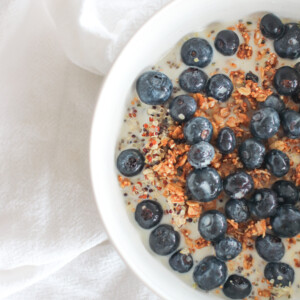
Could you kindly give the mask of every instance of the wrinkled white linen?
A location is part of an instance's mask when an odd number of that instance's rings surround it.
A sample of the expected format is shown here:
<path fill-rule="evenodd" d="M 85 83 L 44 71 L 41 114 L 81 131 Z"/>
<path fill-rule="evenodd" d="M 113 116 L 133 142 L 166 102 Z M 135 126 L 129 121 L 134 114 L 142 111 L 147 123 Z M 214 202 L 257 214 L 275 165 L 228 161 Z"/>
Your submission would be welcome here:
<path fill-rule="evenodd" d="M 56 273 L 48 277 L 44 280 L 40 281 L 24 290 L 9 297 L 5 300 L 16 300 L 49 299 L 62 300 L 69 299 L 76 300 L 87 299 L 116 300 L 120 299 L 133 300 L 159 300 L 160 298 L 152 293 L 128 268 L 120 259 L 120 258 L 108 240 L 82 254 Z"/>
<path fill-rule="evenodd" d="M 47 7 L 56 26 L 58 36 L 67 55 L 75 64 L 95 73 L 105 75 L 109 69 L 112 63 L 122 48 L 142 24 L 155 12 L 171 0 L 86 0 L 45 0 Z"/>
<path fill-rule="evenodd" d="M 157 299 L 125 266 L 109 243 L 99 217 L 93 195 L 89 172 L 89 137 L 94 108 L 103 77 L 126 42 L 149 17 L 170 0 L 0 0 L 0 139 L 1 143 L 0 234 L 0 298 L 23 299 L 113 299 L 134 299 Z"/>

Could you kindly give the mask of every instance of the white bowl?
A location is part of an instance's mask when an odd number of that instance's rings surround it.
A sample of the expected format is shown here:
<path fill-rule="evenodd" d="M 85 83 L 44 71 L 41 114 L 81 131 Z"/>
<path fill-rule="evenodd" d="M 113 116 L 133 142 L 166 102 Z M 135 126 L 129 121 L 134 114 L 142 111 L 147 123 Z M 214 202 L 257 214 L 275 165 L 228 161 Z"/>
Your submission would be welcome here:
<path fill-rule="evenodd" d="M 152 17 L 135 35 L 126 46 L 114 64 L 103 86 L 95 113 L 91 139 L 91 164 L 92 178 L 96 199 L 101 216 L 108 233 L 117 250 L 133 271 L 154 291 L 165 299 L 195 299 L 199 300 L 208 298 L 207 294 L 188 286 L 175 273 L 168 269 L 146 249 L 134 225 L 129 219 L 117 178 L 115 166 L 115 151 L 124 115 L 128 97 L 133 88 L 137 76 L 146 68 L 154 64 L 185 35 L 192 32 L 200 31 L 213 22 L 219 22 L 234 21 L 252 13 L 268 11 L 276 14 L 280 17 L 299 19 L 300 4 L 299 0 L 253 0 L 249 1 L 239 0 L 177 0 L 168 5 Z M 210 295 L 208 299 L 220 299 L 214 295 Z"/>

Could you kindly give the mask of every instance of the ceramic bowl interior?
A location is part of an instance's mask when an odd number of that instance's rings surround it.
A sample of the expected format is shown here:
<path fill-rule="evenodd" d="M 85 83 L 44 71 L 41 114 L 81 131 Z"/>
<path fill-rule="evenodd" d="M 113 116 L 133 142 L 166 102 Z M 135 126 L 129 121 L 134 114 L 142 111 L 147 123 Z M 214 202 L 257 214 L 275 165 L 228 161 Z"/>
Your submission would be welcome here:
<path fill-rule="evenodd" d="M 154 291 L 165 299 L 195 299 L 199 300 L 208 298 L 206 294 L 187 285 L 177 275 L 167 268 L 145 248 L 135 226 L 129 219 L 118 183 L 115 166 L 115 151 L 126 107 L 137 77 L 143 70 L 154 64 L 184 36 L 189 33 L 203 30 L 209 23 L 233 21 L 258 12 L 272 12 L 281 17 L 296 19 L 300 19 L 300 0 L 253 0 L 249 1 L 241 0 L 209 0 L 204 1 L 198 0 L 177 0 L 168 5 L 152 17 L 135 35 L 125 47 L 113 66 L 102 88 L 95 113 L 91 139 L 91 168 L 93 185 L 96 199 L 101 216 L 108 233 L 117 250 L 134 272 Z M 208 299 L 220 299 L 213 295 L 210 295 Z"/>

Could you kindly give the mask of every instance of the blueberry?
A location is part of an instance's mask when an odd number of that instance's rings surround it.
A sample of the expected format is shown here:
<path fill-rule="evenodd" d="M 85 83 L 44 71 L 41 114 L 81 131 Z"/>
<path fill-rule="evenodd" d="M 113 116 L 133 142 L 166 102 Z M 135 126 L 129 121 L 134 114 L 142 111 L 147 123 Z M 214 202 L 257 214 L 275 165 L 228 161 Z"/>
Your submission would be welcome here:
<path fill-rule="evenodd" d="M 161 221 L 163 215 L 163 211 L 161 206 L 158 202 L 151 200 L 144 200 L 137 205 L 135 213 L 135 219 L 136 221 L 142 228 L 147 229 L 153 228 L 155 226 Z"/>
<path fill-rule="evenodd" d="M 214 157 L 215 153 L 213 146 L 206 142 L 202 141 L 198 143 L 193 145 L 192 145 L 188 153 L 188 162 L 194 167 L 198 169 L 204 168 L 210 164 Z"/>
<path fill-rule="evenodd" d="M 278 202 L 281 204 L 296 204 L 299 200 L 299 192 L 297 188 L 292 181 L 280 180 L 275 182 L 272 186 L 273 191 L 277 194 Z"/>
<path fill-rule="evenodd" d="M 250 200 L 249 205 L 250 211 L 252 215 L 259 219 L 262 219 L 270 217 L 275 215 L 277 210 L 278 202 L 277 196 L 275 192 L 270 189 L 264 188 L 265 189 L 260 189 L 256 190 Z"/>
<path fill-rule="evenodd" d="M 300 137 L 300 114 L 293 110 L 288 110 L 288 109 L 284 111 L 281 116 L 282 126 L 285 133 L 289 138 L 295 139 Z"/>
<path fill-rule="evenodd" d="M 212 241 L 216 241 L 223 237 L 225 234 L 227 229 L 227 225 L 226 218 L 222 213 L 216 210 L 208 210 L 202 214 L 199 220 L 198 227 L 198 229 L 201 235 L 205 240 Z"/>
<path fill-rule="evenodd" d="M 300 103 L 300 88 L 298 87 L 297 91 L 291 96 L 293 97 L 291 97 L 294 102 L 298 104 Z"/>
<path fill-rule="evenodd" d="M 183 122 L 187 121 L 192 118 L 197 108 L 197 105 L 195 100 L 191 96 L 185 95 L 181 95 L 176 97 L 171 101 L 169 108 L 171 117 L 176 121 L 179 122 Z"/>
<path fill-rule="evenodd" d="M 223 287 L 223 292 L 228 298 L 235 299 L 243 299 L 249 296 L 251 292 L 252 288 L 252 285 L 249 280 L 242 276 L 241 276 L 234 274 L 229 276 Z"/>
<path fill-rule="evenodd" d="M 275 216 L 271 217 L 271 224 L 273 232 L 278 236 L 285 238 L 286 237 L 293 237 L 300 233 L 300 211 L 294 207 L 295 206 L 288 204 L 284 204 L 286 205 L 283 205 L 278 208 Z"/>
<path fill-rule="evenodd" d="M 272 95 L 268 96 L 266 100 L 264 102 L 260 102 L 259 105 L 260 108 L 269 107 L 273 108 L 274 109 L 279 113 L 283 112 L 285 109 L 285 103 L 280 98 L 280 96 L 274 93 Z"/>
<path fill-rule="evenodd" d="M 270 14 L 265 15 L 261 20 L 260 25 L 260 29 L 263 35 L 266 37 L 274 40 L 280 38 L 284 32 L 284 26 L 280 19 L 276 16 L 275 15 L 270 13 Z"/>
<path fill-rule="evenodd" d="M 184 43 L 181 49 L 181 56 L 183 61 L 186 65 L 199 67 L 201 68 L 205 67 L 211 62 L 213 55 L 213 50 L 211 46 L 207 41 L 207 40 L 200 38 L 191 38 Z"/>
<path fill-rule="evenodd" d="M 238 171 L 238 172 L 229 175 L 224 179 L 223 188 L 224 186 L 224 191 L 231 197 L 235 199 L 240 199 L 244 197 L 247 194 L 251 192 L 254 186 L 254 183 L 252 177 L 246 173 L 242 171 Z"/>
<path fill-rule="evenodd" d="M 189 254 L 184 254 L 180 252 L 183 250 L 179 250 L 172 255 L 169 260 L 169 263 L 172 269 L 180 273 L 185 273 L 189 271 L 193 266 L 193 259 L 191 255 Z"/>
<path fill-rule="evenodd" d="M 259 79 L 257 75 L 256 75 L 250 71 L 250 73 L 249 71 L 246 75 L 246 80 L 250 80 L 256 83 L 258 83 Z"/>
<path fill-rule="evenodd" d="M 226 203 L 225 208 L 225 213 L 227 217 L 228 218 L 233 220 L 238 223 L 244 222 L 248 220 L 250 216 L 249 207 L 248 209 L 247 201 L 243 198 L 241 199 L 231 199 Z"/>
<path fill-rule="evenodd" d="M 252 134 L 255 138 L 263 139 L 267 139 L 273 136 L 278 132 L 280 125 L 280 119 L 278 114 L 275 109 L 274 109 L 270 107 L 266 107 L 256 111 L 253 115 L 251 119 L 250 126 L 250 130 Z"/>
<path fill-rule="evenodd" d="M 264 275 L 267 280 L 271 281 L 274 286 L 284 287 L 286 286 L 290 286 L 294 281 L 294 272 L 293 268 L 289 265 L 285 263 L 277 262 L 271 262 L 266 265 L 266 266 L 264 270 Z"/>
<path fill-rule="evenodd" d="M 213 128 L 211 123 L 207 118 L 203 117 L 195 117 L 186 123 L 183 130 L 184 132 L 184 136 L 188 144 L 194 144 L 199 142 L 202 141 L 210 142 L 213 132 Z"/>
<path fill-rule="evenodd" d="M 299 84 L 298 88 L 294 94 L 292 95 L 292 99 L 295 103 L 299 104 L 300 102 L 300 81 Z M 294 67 L 294 68 L 297 72 L 300 78 L 300 62 L 298 62 Z"/>
<path fill-rule="evenodd" d="M 217 258 L 223 261 L 226 261 L 231 260 L 238 256 L 241 252 L 242 250 L 242 246 L 240 242 L 234 238 L 230 237 L 226 237 L 216 242 L 214 246 Z"/>
<path fill-rule="evenodd" d="M 247 139 L 240 145 L 239 150 L 239 156 L 242 162 L 246 168 L 252 170 L 261 167 L 262 164 L 264 160 L 265 152 L 265 146 L 261 143 L 258 141 L 254 139 Z"/>
<path fill-rule="evenodd" d="M 196 169 L 189 173 L 186 180 L 188 189 L 192 195 L 194 199 L 195 199 L 201 202 L 208 202 L 214 200 L 221 193 L 222 189 L 222 180 L 220 176 L 216 170 L 208 167 L 203 169 Z"/>
<path fill-rule="evenodd" d="M 146 104 L 151 105 L 157 105 L 165 103 L 169 99 L 171 95 L 173 90 L 173 86 L 171 80 L 164 74 L 160 72 L 153 71 L 149 71 L 142 74 L 138 79 L 136 85 L 136 89 L 140 100 Z"/>
<path fill-rule="evenodd" d="M 234 132 L 231 128 L 227 127 L 223 127 L 218 134 L 217 141 L 217 147 L 221 153 L 226 154 L 232 153 L 234 150 L 236 146 L 236 138 Z"/>
<path fill-rule="evenodd" d="M 269 171 L 275 176 L 277 177 L 281 177 L 288 173 L 288 172 L 290 168 L 290 161 L 288 157 L 285 153 L 281 151 L 276 149 L 272 149 L 266 154 L 265 159 L 266 166 Z"/>
<path fill-rule="evenodd" d="M 178 232 L 174 230 L 172 226 L 164 224 L 162 224 L 155 228 L 151 233 L 149 237 L 149 241 L 150 247 L 156 254 L 165 256 L 166 255 L 170 254 L 175 251 L 178 247 L 180 242 L 180 236 Z"/>
<path fill-rule="evenodd" d="M 284 33 L 278 40 L 274 41 L 274 45 L 275 51 L 280 57 L 284 58 L 295 59 L 299 57 L 300 55 L 300 31 L 299 24 L 295 23 L 287 23 L 289 24 L 285 24 L 284 31 Z"/>
<path fill-rule="evenodd" d="M 125 176 L 129 177 L 134 176 L 140 173 L 142 170 L 144 166 L 144 158 L 143 154 L 139 151 L 135 149 L 129 149 L 122 151 L 119 155 L 117 159 L 117 167 L 120 173 Z"/>
<path fill-rule="evenodd" d="M 274 77 L 274 86 L 277 91 L 280 95 L 283 95 L 290 96 L 296 92 L 299 85 L 299 75 L 297 71 L 293 68 L 288 66 L 285 66 L 278 69 L 277 70 Z"/>
<path fill-rule="evenodd" d="M 239 38 L 237 34 L 233 31 L 231 30 L 222 30 L 216 36 L 214 44 L 216 49 L 222 54 L 226 56 L 230 56 L 235 54 L 239 46 Z"/>
<path fill-rule="evenodd" d="M 197 285 L 202 289 L 208 291 L 217 288 L 225 282 L 227 275 L 227 269 L 226 264 L 218 259 L 214 256 L 208 256 L 201 260 L 195 268 L 193 274 L 193 278 Z"/>
<path fill-rule="evenodd" d="M 259 255 L 265 260 L 269 262 L 275 262 L 280 261 L 283 256 L 284 256 L 285 250 L 284 244 L 280 238 L 270 234 L 266 234 L 264 237 L 262 236 L 257 237 L 255 244 L 256 249 Z"/>
<path fill-rule="evenodd" d="M 208 77 L 206 73 L 199 69 L 194 67 L 191 67 L 183 71 L 179 77 L 179 84 L 182 89 L 187 92 L 192 93 L 198 93 L 202 91 L 205 87 L 208 79 Z"/>
<path fill-rule="evenodd" d="M 223 74 L 216 74 L 211 77 L 208 81 L 206 88 L 206 92 L 208 97 L 212 97 L 217 100 L 224 102 L 228 100 L 232 93 L 233 89 L 233 85 L 229 77 Z"/>
<path fill-rule="evenodd" d="M 296 71 L 300 74 L 300 62 L 296 63 L 294 67 Z"/>

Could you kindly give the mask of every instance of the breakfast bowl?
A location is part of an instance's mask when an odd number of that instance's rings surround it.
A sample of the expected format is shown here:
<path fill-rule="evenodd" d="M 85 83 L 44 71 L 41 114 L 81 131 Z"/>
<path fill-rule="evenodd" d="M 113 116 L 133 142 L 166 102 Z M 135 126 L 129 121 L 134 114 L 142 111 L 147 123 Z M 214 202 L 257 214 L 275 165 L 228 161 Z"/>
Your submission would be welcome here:
<path fill-rule="evenodd" d="M 190 0 L 177 0 L 167 5 L 152 17 L 134 36 L 124 48 L 112 67 L 105 81 L 101 90 L 95 112 L 91 137 L 91 147 L 90 164 L 95 197 L 102 220 L 110 238 L 120 255 L 137 276 L 158 295 L 165 299 L 216 299 L 225 298 L 223 294 L 208 293 L 197 288 L 186 280 L 186 275 L 179 276 L 168 267 L 165 259 L 153 253 L 148 245 L 147 237 L 140 228 L 136 225 L 133 214 L 129 214 L 125 204 L 123 193 L 119 185 L 116 166 L 116 151 L 124 122 L 124 114 L 136 88 L 136 82 L 141 73 L 155 65 L 164 55 L 186 36 L 195 32 L 200 32 L 215 24 L 234 22 L 258 13 L 271 12 L 284 19 L 298 20 L 300 4 L 295 0 L 280 1 L 276 0 L 254 1 L 230 0 L 225 1 L 215 0 L 208 1 Z M 212 248 L 207 254 L 215 255 Z M 295 275 L 295 284 L 299 279 L 298 274 Z M 292 295 L 298 300 L 297 295 Z"/>

